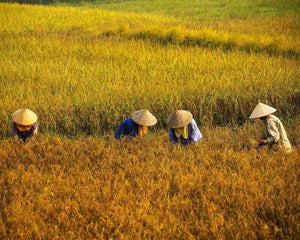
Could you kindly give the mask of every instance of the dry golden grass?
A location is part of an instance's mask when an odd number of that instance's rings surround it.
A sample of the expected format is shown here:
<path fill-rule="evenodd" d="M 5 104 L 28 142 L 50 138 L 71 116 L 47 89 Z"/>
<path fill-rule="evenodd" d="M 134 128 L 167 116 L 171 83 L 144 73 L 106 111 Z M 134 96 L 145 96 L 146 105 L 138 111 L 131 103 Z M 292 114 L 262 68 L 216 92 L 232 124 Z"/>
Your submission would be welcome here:
<path fill-rule="evenodd" d="M 41 137 L 38 142 L 28 145 L 19 145 L 9 140 L 0 141 L 1 197 L 0 206 L 0 239 L 107 239 L 111 238 L 122 239 L 296 239 L 299 233 L 299 195 L 298 177 L 299 171 L 299 148 L 295 148 L 291 154 L 287 155 L 281 152 L 274 154 L 262 149 L 258 154 L 248 137 L 259 129 L 250 124 L 234 131 L 228 128 L 201 128 L 205 139 L 201 144 L 183 147 L 170 145 L 166 131 L 162 131 L 156 135 L 150 135 L 143 139 L 136 139 L 130 142 L 108 139 L 90 138 L 79 140 L 71 140 L 54 137 L 49 138 Z"/>
<path fill-rule="evenodd" d="M 300 91 L 299 76 L 299 39 L 296 28 L 299 17 L 286 15 L 281 18 L 268 18 L 268 30 L 263 34 L 254 19 L 244 27 L 245 21 L 231 21 L 227 29 L 219 22 L 214 26 L 199 25 L 197 29 L 192 23 L 179 23 L 175 19 L 146 15 L 118 13 L 99 10 L 85 10 L 67 7 L 21 6 L 17 5 L 1 4 L 0 23 L 1 54 L 0 61 L 0 94 L 4 97 L 0 106 L 0 124 L 8 127 L 0 129 L 2 136 L 6 137 L 10 135 L 11 114 L 17 109 L 26 106 L 38 113 L 42 133 L 59 133 L 70 136 L 81 133 L 96 134 L 114 131 L 121 121 L 138 108 L 147 108 L 159 118 L 158 128 L 164 127 L 165 118 L 177 108 L 189 109 L 194 115 L 197 122 L 201 124 L 223 124 L 244 122 L 257 102 L 261 101 L 274 106 L 280 110 L 279 115 L 286 118 L 293 118 L 299 114 Z M 277 29 L 289 29 L 276 35 Z M 246 30 L 250 24 L 254 25 L 253 29 Z"/>
<path fill-rule="evenodd" d="M 255 139 L 261 136 L 262 126 L 246 121 L 258 100 L 279 108 L 278 114 L 286 127 L 292 145 L 300 144 L 299 105 L 300 101 L 298 16 L 290 15 L 276 17 L 218 21 L 213 23 L 197 23 L 144 14 L 128 14 L 97 10 L 86 10 L 64 7 L 27 6 L 0 4 L 0 127 L 0 239 L 295 239 L 299 234 L 299 146 L 291 154 L 269 153 L 267 149 L 255 150 Z M 178 108 L 191 110 L 204 136 L 202 144 L 183 147 L 170 145 L 165 129 L 165 119 L 173 111 Z M 159 125 L 149 130 L 155 132 L 143 139 L 135 139 L 131 142 L 114 140 L 111 135 L 121 122 L 138 108 L 147 108 L 157 116 Z M 22 146 L 9 139 L 12 113 L 21 107 L 27 107 L 38 113 L 41 133 L 37 142 Z M 81 134 L 94 135 L 80 139 Z M 223 128 L 215 125 L 230 125 Z"/>

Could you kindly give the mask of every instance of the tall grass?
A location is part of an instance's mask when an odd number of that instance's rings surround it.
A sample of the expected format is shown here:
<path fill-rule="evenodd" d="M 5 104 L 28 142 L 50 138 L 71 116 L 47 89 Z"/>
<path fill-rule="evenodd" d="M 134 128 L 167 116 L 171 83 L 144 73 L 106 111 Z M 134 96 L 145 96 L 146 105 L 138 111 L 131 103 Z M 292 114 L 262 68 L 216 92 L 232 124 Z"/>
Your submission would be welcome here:
<path fill-rule="evenodd" d="M 300 129 L 299 116 L 300 91 L 299 76 L 299 17 L 293 14 L 277 17 L 218 20 L 214 22 L 202 22 L 141 14 L 66 7 L 54 7 L 0 4 L 0 139 L 0 239 L 296 239 L 299 234 L 298 191 Z M 256 144 L 255 138 L 262 137 L 263 125 L 258 121 L 251 123 L 246 120 L 259 100 L 278 109 L 294 149 L 288 156 L 282 152 L 273 153 L 263 148 L 258 153 L 254 148 Z M 202 144 L 183 147 L 170 145 L 165 124 L 166 117 L 176 109 L 186 109 L 192 112 L 204 137 Z M 139 108 L 148 108 L 159 119 L 158 123 L 145 138 L 117 141 L 110 135 L 126 117 Z M 24 146 L 9 140 L 12 112 L 26 106 L 38 114 L 41 134 L 36 142 Z"/>
<path fill-rule="evenodd" d="M 157 135 L 142 139 L 136 139 L 131 142 L 90 138 L 74 141 L 55 137 L 47 138 L 43 137 L 31 145 L 19 145 L 7 140 L 0 141 L 0 197 L 0 239 L 14 239 L 18 238 L 29 239 L 41 238 L 78 239 L 108 239 L 112 238 L 123 239 L 296 239 L 299 233 L 298 214 L 298 192 L 297 177 L 299 166 L 298 156 L 299 149 L 288 155 L 283 153 L 269 154 L 265 148 L 257 153 L 248 137 L 259 133 L 260 128 L 249 124 L 234 130 L 227 128 L 201 128 L 205 139 L 202 144 L 183 147 L 170 145 L 166 132 L 161 132 Z"/>
<path fill-rule="evenodd" d="M 242 18 L 252 16 L 272 16 L 281 15 L 287 13 L 299 13 L 299 2 L 290 0 L 224 0 L 220 1 L 216 0 L 138 0 L 61 0 L 0 0 L 0 2 L 6 2 L 26 4 L 50 4 L 56 5 L 71 4 L 75 6 L 82 6 L 86 8 L 99 8 L 101 9 L 125 12 L 148 13 L 159 15 L 169 16 L 184 19 L 189 19 L 207 21 L 218 19 L 233 18 Z"/>
<path fill-rule="evenodd" d="M 126 12 L 149 13 L 159 15 L 169 16 L 184 19 L 189 19 L 205 21 L 209 21 L 218 19 L 233 18 L 243 18 L 251 16 L 272 16 L 281 15 L 287 13 L 299 13 L 299 2 L 288 0 L 224 0 L 220 1 L 216 0 L 156 0 L 116 1 L 111 1 L 98 1 L 97 5 L 86 4 L 90 7 L 95 7 L 107 10 Z"/>
<path fill-rule="evenodd" d="M 279 109 L 279 116 L 293 118 L 299 114 L 299 75 L 298 66 L 299 40 L 296 35 L 271 36 L 256 34 L 252 31 L 246 34 L 219 32 L 212 29 L 193 30 L 171 19 L 146 15 L 126 14 L 97 10 L 84 10 L 69 8 L 34 7 L 2 4 L 0 36 L 1 40 L 0 74 L 1 82 L 0 95 L 4 96 L 0 107 L 1 125 L 7 127 L 1 129 L 2 136 L 9 136 L 11 115 L 18 108 L 27 107 L 38 113 L 41 124 L 41 132 L 61 133 L 70 136 L 80 133 L 95 134 L 114 131 L 122 120 L 138 108 L 148 108 L 160 119 L 157 128 L 164 127 L 166 116 L 176 109 L 181 108 L 191 110 L 198 124 L 223 124 L 244 122 L 257 102 L 261 101 L 272 105 Z M 283 16 L 282 24 L 292 25 L 293 18 Z"/>

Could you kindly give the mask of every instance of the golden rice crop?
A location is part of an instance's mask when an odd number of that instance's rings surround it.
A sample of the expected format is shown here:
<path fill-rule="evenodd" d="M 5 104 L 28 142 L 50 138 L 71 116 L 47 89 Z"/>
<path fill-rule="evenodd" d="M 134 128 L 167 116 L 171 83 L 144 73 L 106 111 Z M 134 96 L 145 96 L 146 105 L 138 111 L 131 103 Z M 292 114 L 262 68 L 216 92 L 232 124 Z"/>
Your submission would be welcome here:
<path fill-rule="evenodd" d="M 280 35 L 259 33 L 257 26 L 247 32 L 232 32 L 232 24 L 220 32 L 218 27 L 197 29 L 192 24 L 180 23 L 173 19 L 147 15 L 117 13 L 99 10 L 85 10 L 66 7 L 48 7 L 1 4 L 0 22 L 1 52 L 0 60 L 1 76 L 0 96 L 5 96 L 0 107 L 0 124 L 8 127 L 0 129 L 2 136 L 9 136 L 11 116 L 14 110 L 25 106 L 37 112 L 42 123 L 40 130 L 44 133 L 50 132 L 74 135 L 80 133 L 93 134 L 114 131 L 120 122 L 138 108 L 149 108 L 159 119 L 158 129 L 163 127 L 166 117 L 174 110 L 180 108 L 189 109 L 194 115 L 197 122 L 201 124 L 220 124 L 244 122 L 257 102 L 261 101 L 276 106 L 280 111 L 281 116 L 293 117 L 299 115 L 299 101 L 298 36 L 290 34 L 294 22 L 297 17 L 283 16 L 280 24 L 287 26 L 287 30 Z M 278 18 L 270 18 L 269 28 L 279 29 Z M 239 27 L 238 20 L 234 26 Z"/>
<path fill-rule="evenodd" d="M 200 128 L 205 138 L 201 144 L 183 147 L 170 145 L 166 132 L 127 142 L 90 137 L 86 139 L 72 140 L 55 137 L 40 137 L 38 141 L 30 145 L 21 145 L 3 139 L 0 143 L 0 184 L 0 235 L 1 239 L 54 239 L 189 239 L 295 239 L 299 233 L 298 215 L 297 206 L 299 205 L 297 177 L 299 173 L 299 148 L 288 155 L 280 152 L 271 154 L 264 148 L 258 153 L 248 139 L 261 130 L 250 124 L 234 130 L 227 128 Z"/>
<path fill-rule="evenodd" d="M 0 239 L 295 239 L 299 234 L 298 194 L 299 156 L 299 105 L 300 101 L 298 16 L 290 15 L 262 18 L 221 20 L 202 23 L 144 14 L 122 13 L 66 7 L 52 7 L 0 4 L 0 127 Z M 259 100 L 278 108 L 294 150 L 289 156 L 281 152 L 273 153 L 263 148 L 259 152 L 254 149 L 255 139 L 261 137 L 262 125 L 257 122 L 252 123 L 246 120 Z M 204 137 L 202 144 L 183 147 L 170 145 L 165 129 L 166 117 L 176 109 L 186 109 L 192 112 Z M 115 141 L 111 135 L 122 121 L 138 108 L 148 108 L 158 119 L 158 123 L 147 137 L 130 141 Z M 37 142 L 21 146 L 9 139 L 12 113 L 21 107 L 28 107 L 38 114 L 41 133 Z M 215 125 L 228 125 L 232 127 L 219 127 Z"/>

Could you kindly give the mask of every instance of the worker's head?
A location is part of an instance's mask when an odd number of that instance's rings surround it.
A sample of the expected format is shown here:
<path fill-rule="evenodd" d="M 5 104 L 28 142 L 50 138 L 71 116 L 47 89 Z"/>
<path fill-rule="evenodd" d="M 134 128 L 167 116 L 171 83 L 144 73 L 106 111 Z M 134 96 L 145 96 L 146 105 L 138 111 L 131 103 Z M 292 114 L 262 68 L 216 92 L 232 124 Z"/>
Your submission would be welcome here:
<path fill-rule="evenodd" d="M 167 121 L 167 125 L 171 128 L 177 129 L 178 128 L 182 128 L 186 126 L 191 122 L 193 117 L 192 113 L 189 112 L 184 110 L 177 110 L 168 117 Z"/>
<path fill-rule="evenodd" d="M 259 118 L 260 120 L 265 121 L 267 118 L 267 116 L 263 116 Z"/>
<path fill-rule="evenodd" d="M 132 119 L 138 126 L 138 132 L 139 136 L 142 136 L 147 133 L 147 127 L 155 125 L 157 122 L 157 120 L 154 115 L 151 114 L 151 112 L 145 109 L 144 109 L 136 111 L 132 115 Z"/>
<path fill-rule="evenodd" d="M 21 125 L 16 123 L 16 126 L 19 131 L 21 131 L 21 132 L 30 130 L 33 125 L 25 125 L 27 126 Z"/>
<path fill-rule="evenodd" d="M 276 112 L 277 110 L 274 108 L 265 104 L 261 103 L 259 103 L 255 108 L 249 118 L 252 119 L 256 118 L 260 118 L 261 120 L 265 120 L 267 116 Z"/>
<path fill-rule="evenodd" d="M 28 109 L 24 108 L 22 109 L 20 109 L 14 112 L 12 117 L 14 122 L 17 124 L 17 128 L 21 131 L 25 131 L 30 129 L 31 128 L 33 124 L 37 122 L 37 115 L 32 111 Z"/>

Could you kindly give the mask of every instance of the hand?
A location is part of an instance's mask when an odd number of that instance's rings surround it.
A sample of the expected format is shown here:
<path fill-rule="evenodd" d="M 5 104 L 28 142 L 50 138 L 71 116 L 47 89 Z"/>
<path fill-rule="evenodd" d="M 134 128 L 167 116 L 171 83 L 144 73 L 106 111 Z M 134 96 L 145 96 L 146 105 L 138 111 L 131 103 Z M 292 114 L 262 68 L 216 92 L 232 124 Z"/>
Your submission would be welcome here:
<path fill-rule="evenodd" d="M 19 138 L 17 135 L 14 135 L 13 138 L 14 142 L 18 143 L 22 143 L 22 140 L 20 139 Z"/>
<path fill-rule="evenodd" d="M 266 144 L 265 143 L 263 139 L 259 139 L 257 140 L 259 144 L 260 145 Z"/>

